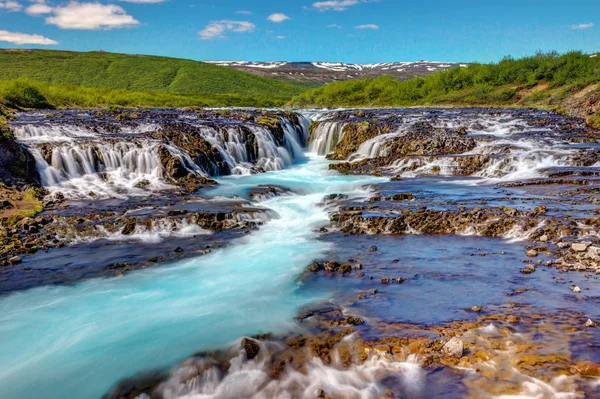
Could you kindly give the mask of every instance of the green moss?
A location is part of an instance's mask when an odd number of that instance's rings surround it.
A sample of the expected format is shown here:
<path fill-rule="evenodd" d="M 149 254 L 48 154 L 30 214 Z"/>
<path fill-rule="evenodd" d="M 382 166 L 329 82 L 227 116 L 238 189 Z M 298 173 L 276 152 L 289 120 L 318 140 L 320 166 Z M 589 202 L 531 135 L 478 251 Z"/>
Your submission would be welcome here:
<path fill-rule="evenodd" d="M 22 219 L 29 217 L 33 217 L 44 210 L 41 201 L 43 194 L 42 190 L 36 188 L 32 188 L 25 191 L 23 194 L 22 200 L 18 202 L 18 209 L 10 214 L 12 215 L 8 219 L 7 223 L 10 227 L 15 224 Z"/>
<path fill-rule="evenodd" d="M 256 117 L 256 122 L 261 125 L 269 127 L 271 129 L 281 129 L 281 122 L 278 118 L 266 116 L 260 116 Z"/>

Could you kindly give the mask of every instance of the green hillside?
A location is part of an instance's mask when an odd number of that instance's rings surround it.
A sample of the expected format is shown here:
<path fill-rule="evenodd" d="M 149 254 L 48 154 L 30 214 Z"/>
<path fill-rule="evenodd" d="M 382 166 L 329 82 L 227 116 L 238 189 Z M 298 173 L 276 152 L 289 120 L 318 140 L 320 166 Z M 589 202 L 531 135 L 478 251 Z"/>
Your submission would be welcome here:
<path fill-rule="evenodd" d="M 462 106 L 526 106 L 548 108 L 567 111 L 576 107 L 583 108 L 577 114 L 600 126 L 600 110 L 595 111 L 600 99 L 600 57 L 587 55 L 580 52 L 572 52 L 562 55 L 553 53 L 539 53 L 533 56 L 519 59 L 508 57 L 496 64 L 472 64 L 467 67 L 458 67 L 423 78 L 400 81 L 390 76 L 333 83 L 323 87 L 307 91 L 293 99 L 290 105 L 298 107 L 389 107 L 451 105 Z"/>
<path fill-rule="evenodd" d="M 142 92 L 152 91 L 174 93 L 184 95 L 229 95 L 269 97 L 275 99 L 288 99 L 305 91 L 306 87 L 254 75 L 228 68 L 190 60 L 153 56 L 120 54 L 101 52 L 71 52 L 67 51 L 0 49 L 0 80 L 9 80 L 24 78 L 53 85 L 68 84 L 85 87 Z"/>

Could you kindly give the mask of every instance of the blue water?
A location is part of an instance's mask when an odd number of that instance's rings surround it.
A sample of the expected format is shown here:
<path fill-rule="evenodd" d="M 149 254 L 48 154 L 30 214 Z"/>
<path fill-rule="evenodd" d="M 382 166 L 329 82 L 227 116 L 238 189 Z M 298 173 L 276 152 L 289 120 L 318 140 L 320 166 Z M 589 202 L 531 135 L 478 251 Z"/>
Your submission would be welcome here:
<path fill-rule="evenodd" d="M 141 371 L 168 366 L 200 350 L 223 346 L 244 335 L 282 331 L 294 327 L 292 320 L 300 306 L 319 299 L 327 293 L 304 290 L 296 278 L 312 260 L 323 256 L 331 244 L 316 239 L 315 229 L 328 222 L 328 213 L 317 204 L 329 193 L 368 194 L 360 188 L 366 183 L 382 181 L 376 178 L 341 176 L 327 170 L 328 162 L 321 158 L 311 158 L 308 162 L 284 171 L 238 178 L 226 178 L 210 195 L 241 195 L 257 184 L 278 184 L 293 190 L 297 195 L 277 197 L 262 204 L 277 212 L 281 217 L 271 221 L 258 231 L 237 241 L 229 247 L 200 258 L 137 272 L 118 278 L 88 280 L 73 286 L 42 287 L 0 298 L 0 398 L 98 398 L 120 379 Z"/>

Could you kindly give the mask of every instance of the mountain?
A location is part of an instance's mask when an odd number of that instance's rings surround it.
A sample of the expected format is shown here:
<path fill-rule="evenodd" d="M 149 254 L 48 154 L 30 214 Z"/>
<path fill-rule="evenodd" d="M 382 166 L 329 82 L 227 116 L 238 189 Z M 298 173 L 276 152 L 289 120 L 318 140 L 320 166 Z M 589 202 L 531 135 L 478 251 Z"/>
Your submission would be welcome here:
<path fill-rule="evenodd" d="M 402 80 L 408 79 L 418 76 L 427 76 L 437 72 L 459 66 L 468 65 L 450 62 L 421 61 L 413 62 L 393 62 L 369 64 L 349 64 L 338 62 L 259 62 L 237 61 L 208 61 L 213 64 L 228 67 L 260 76 L 295 82 L 301 82 L 306 84 L 319 85 L 337 81 L 341 81 L 386 75 L 390 75 Z"/>
<path fill-rule="evenodd" d="M 91 52 L 80 52 L 45 50 L 0 49 L 0 80 L 10 80 L 18 78 L 27 78 L 32 80 L 54 84 L 69 84 L 86 87 L 125 90 L 138 92 L 155 91 L 191 95 L 225 95 L 258 96 L 289 99 L 305 90 L 304 86 L 260 76 L 213 64 L 183 59 L 154 56 L 111 53 L 99 51 Z"/>

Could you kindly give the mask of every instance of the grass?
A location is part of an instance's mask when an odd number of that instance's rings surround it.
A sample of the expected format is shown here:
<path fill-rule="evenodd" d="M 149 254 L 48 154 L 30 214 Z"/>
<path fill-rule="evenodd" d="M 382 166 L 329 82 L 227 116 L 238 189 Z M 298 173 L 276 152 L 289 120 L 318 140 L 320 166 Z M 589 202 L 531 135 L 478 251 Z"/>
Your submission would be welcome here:
<path fill-rule="evenodd" d="M 46 84 L 50 87 L 68 91 L 71 96 L 75 95 L 74 87 L 102 89 L 96 96 L 106 98 L 111 96 L 121 98 L 128 103 L 134 103 L 134 99 L 148 104 L 150 96 L 163 96 L 157 103 L 162 104 L 168 103 L 167 94 L 175 95 L 169 100 L 180 105 L 187 100 L 199 105 L 203 101 L 221 105 L 237 105 L 242 101 L 246 106 L 251 99 L 283 103 L 307 89 L 305 85 L 295 84 L 257 76 L 230 68 L 189 60 L 155 56 L 133 55 L 99 52 L 74 52 L 66 51 L 9 49 L 0 51 L 0 80 L 13 80 L 21 78 Z M 84 96 L 91 97 L 93 92 L 81 92 L 78 97 Z M 124 95 L 124 92 L 135 93 L 133 97 Z M 51 93 L 57 97 L 59 93 Z"/>
<path fill-rule="evenodd" d="M 91 88 L 67 84 L 51 84 L 22 78 L 14 80 L 0 80 L 0 102 L 12 108 L 21 109 L 70 108 L 93 108 L 113 106 L 120 107 L 207 107 L 230 106 L 244 106 L 267 107 L 280 106 L 286 103 L 291 98 L 274 97 L 266 95 L 216 94 L 192 95 L 155 91 L 145 91 L 141 92 L 103 88 Z"/>
<path fill-rule="evenodd" d="M 515 105 L 520 102 L 524 105 L 534 105 L 545 104 L 551 106 L 567 98 L 578 90 L 594 83 L 600 82 L 600 57 L 591 57 L 580 52 L 572 52 L 561 55 L 555 52 L 545 53 L 540 52 L 533 56 L 517 59 L 507 57 L 497 64 L 472 64 L 467 67 L 458 67 L 423 78 L 419 77 L 403 82 L 389 76 L 367 79 L 333 83 L 324 87 L 307 91 L 297 96 L 290 102 L 291 107 L 384 107 L 458 104 L 463 105 L 496 105 L 500 106 Z M 533 91 L 524 95 L 519 94 L 542 84 L 545 89 Z"/>

